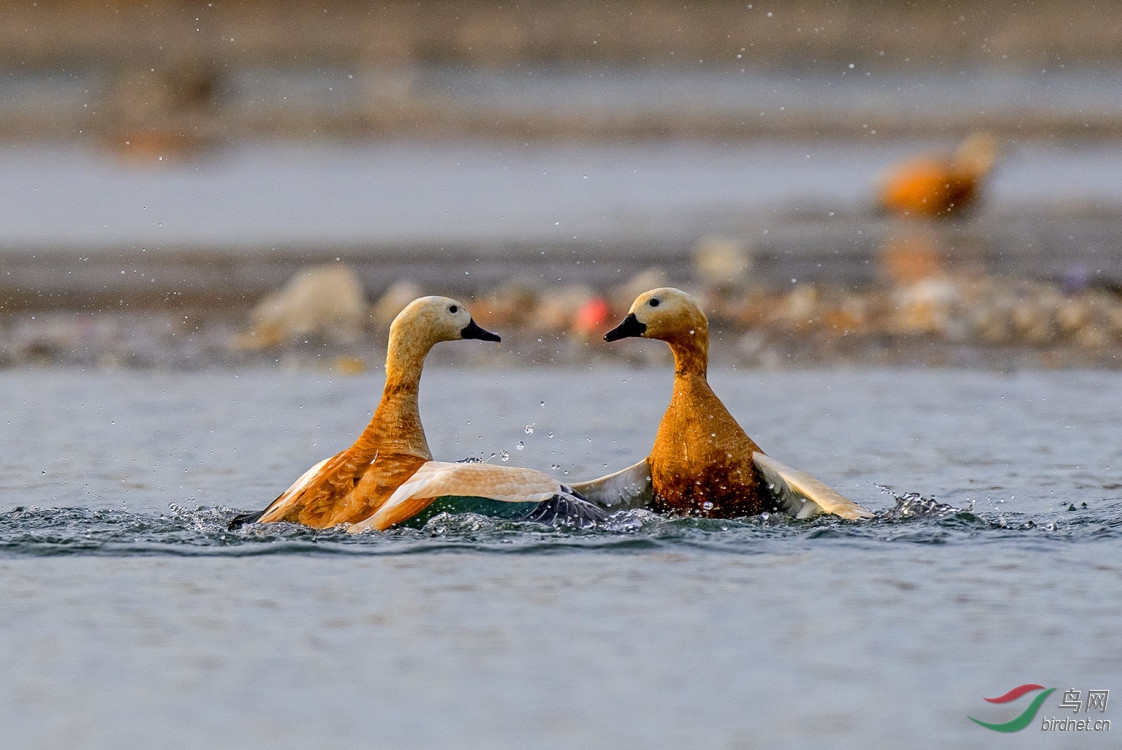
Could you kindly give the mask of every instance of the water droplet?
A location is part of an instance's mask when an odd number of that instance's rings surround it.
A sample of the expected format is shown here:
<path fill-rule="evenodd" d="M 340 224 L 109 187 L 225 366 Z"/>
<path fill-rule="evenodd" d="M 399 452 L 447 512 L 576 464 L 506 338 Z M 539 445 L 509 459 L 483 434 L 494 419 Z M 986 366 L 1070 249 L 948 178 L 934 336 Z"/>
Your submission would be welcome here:
<path fill-rule="evenodd" d="M 713 509 L 714 505 L 711 501 L 705 501 L 702 505 L 703 510 L 709 511 Z"/>
<path fill-rule="evenodd" d="M 505 463 L 509 461 L 510 455 L 508 451 L 504 449 L 499 452 L 499 457 L 501 461 Z"/>
<path fill-rule="evenodd" d="M 530 424 L 524 426 L 524 430 L 525 434 L 532 435 L 534 432 L 534 425 Z"/>
<path fill-rule="evenodd" d="M 516 449 L 520 451 L 524 449 L 525 445 L 523 441 L 519 441 L 516 446 Z"/>

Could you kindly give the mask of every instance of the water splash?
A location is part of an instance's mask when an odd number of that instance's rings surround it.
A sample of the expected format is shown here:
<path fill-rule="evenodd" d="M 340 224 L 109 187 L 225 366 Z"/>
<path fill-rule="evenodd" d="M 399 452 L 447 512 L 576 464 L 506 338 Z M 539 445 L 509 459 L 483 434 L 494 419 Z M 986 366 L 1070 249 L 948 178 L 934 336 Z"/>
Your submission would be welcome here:
<path fill-rule="evenodd" d="M 932 516 L 943 517 L 965 512 L 973 512 L 973 502 L 968 509 L 960 509 L 948 504 L 942 503 L 914 492 L 907 492 L 897 495 L 891 488 L 880 486 L 881 491 L 892 496 L 895 502 L 895 507 L 877 514 L 877 518 L 882 521 L 887 520 L 923 518 Z"/>

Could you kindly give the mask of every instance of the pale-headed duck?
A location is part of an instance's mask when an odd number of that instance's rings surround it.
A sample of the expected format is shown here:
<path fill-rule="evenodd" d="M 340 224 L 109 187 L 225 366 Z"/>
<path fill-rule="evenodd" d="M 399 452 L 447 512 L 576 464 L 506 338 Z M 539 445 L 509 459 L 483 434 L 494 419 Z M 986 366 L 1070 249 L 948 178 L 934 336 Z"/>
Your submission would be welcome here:
<path fill-rule="evenodd" d="M 527 518 L 548 521 L 560 518 L 582 524 L 603 519 L 607 514 L 543 472 L 531 469 L 476 463 L 434 462 L 421 422 L 418 405 L 419 383 L 425 356 L 437 342 L 467 339 L 499 342 L 500 337 L 479 327 L 463 304 L 448 298 L 431 296 L 414 300 L 395 318 L 390 327 L 386 365 L 386 379 L 381 399 L 368 425 L 351 447 L 313 466 L 263 511 L 234 518 L 232 529 L 248 522 L 292 522 L 323 529 L 349 523 L 348 531 L 382 530 L 413 517 L 441 497 L 479 498 L 512 503 L 539 503 Z"/>
<path fill-rule="evenodd" d="M 764 453 L 739 425 L 707 383 L 709 322 L 697 303 L 683 291 L 663 287 L 640 294 L 622 323 L 604 335 L 607 342 L 633 336 L 664 340 L 670 345 L 676 363 L 672 399 L 660 423 L 650 455 L 638 464 L 606 477 L 572 485 L 576 492 L 607 507 L 650 507 L 657 510 L 714 517 L 735 517 L 777 510 L 804 518 L 827 512 L 847 519 L 869 518 L 873 514 L 809 475 L 788 467 Z"/>

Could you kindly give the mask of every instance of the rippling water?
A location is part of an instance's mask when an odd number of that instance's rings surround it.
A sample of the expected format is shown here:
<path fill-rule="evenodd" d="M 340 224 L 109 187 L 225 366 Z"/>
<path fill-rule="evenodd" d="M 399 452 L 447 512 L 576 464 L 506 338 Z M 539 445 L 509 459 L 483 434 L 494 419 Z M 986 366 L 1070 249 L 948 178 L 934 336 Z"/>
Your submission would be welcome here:
<path fill-rule="evenodd" d="M 183 374 L 15 370 L 0 374 L 10 405 L 0 426 L 5 453 L 0 463 L 0 668 L 0 740 L 8 747 L 497 746 L 517 741 L 536 746 L 830 747 L 983 745 L 999 738 L 965 718 L 1009 719 L 983 700 L 1029 681 L 1065 689 L 1122 689 L 1117 635 L 1122 619 L 1122 508 L 1117 373 L 882 370 L 773 372 L 721 370 L 710 378 L 732 411 L 767 451 L 818 476 L 877 512 L 871 522 L 671 519 L 641 511 L 616 514 L 604 528 L 575 530 L 462 513 L 438 515 L 420 527 L 356 536 L 277 525 L 224 530 L 235 509 L 260 508 L 314 461 L 347 445 L 369 416 L 381 378 L 249 370 Z M 670 388 L 669 369 L 435 369 L 422 380 L 422 416 L 436 456 L 526 464 L 578 480 L 632 462 L 647 450 Z M 1061 737 L 1033 726 L 1015 737 L 1017 747 L 1109 747 L 1112 733 Z"/>
<path fill-rule="evenodd" d="M 880 511 L 872 522 L 849 523 L 830 518 L 796 521 L 775 515 L 735 519 L 673 518 L 643 510 L 620 511 L 594 529 L 499 518 L 470 510 L 441 512 L 427 520 L 376 534 L 352 535 L 340 530 L 315 530 L 293 524 L 259 525 L 233 531 L 226 529 L 233 514 L 223 509 L 171 507 L 167 513 L 152 514 L 108 509 L 17 507 L 0 517 L 0 552 L 10 557 L 84 555 L 113 556 L 245 556 L 289 554 L 378 556 L 471 551 L 504 554 L 533 554 L 572 551 L 653 551 L 679 548 L 747 555 L 814 547 L 822 538 L 866 545 L 889 543 L 932 545 L 995 541 L 1026 545 L 1111 540 L 1122 536 L 1122 500 L 1072 503 L 1040 518 L 1023 512 L 976 512 L 973 507 L 959 508 L 911 493 L 891 496 L 896 506 Z"/>

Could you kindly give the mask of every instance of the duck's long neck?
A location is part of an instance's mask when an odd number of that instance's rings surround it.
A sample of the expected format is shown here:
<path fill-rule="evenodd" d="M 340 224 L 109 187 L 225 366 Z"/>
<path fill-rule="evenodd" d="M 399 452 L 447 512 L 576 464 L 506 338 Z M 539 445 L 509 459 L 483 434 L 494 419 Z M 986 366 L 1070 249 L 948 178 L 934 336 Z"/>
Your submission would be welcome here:
<path fill-rule="evenodd" d="M 694 326 L 672 339 L 667 340 L 675 358 L 675 377 L 676 381 L 684 378 L 689 379 L 698 378 L 704 381 L 707 376 L 708 354 L 708 331 L 705 322 Z"/>
<path fill-rule="evenodd" d="M 373 460 L 377 453 L 415 455 L 431 460 L 432 456 L 420 419 L 418 402 L 420 377 L 425 356 L 432 345 L 404 347 L 391 335 L 386 364 L 386 381 L 381 399 L 370 422 L 355 444 L 360 459 L 369 454 L 369 460 Z"/>
<path fill-rule="evenodd" d="M 708 346 L 708 333 L 706 324 L 695 325 L 689 335 L 684 334 L 669 342 L 675 358 L 675 375 L 672 397 L 659 432 L 666 424 L 669 440 L 684 440 L 683 446 L 689 444 L 691 434 L 706 445 L 715 446 L 719 444 L 722 455 L 730 456 L 734 454 L 748 456 L 761 449 L 751 440 L 707 382 Z M 691 449 L 698 450 L 698 444 L 693 444 Z"/>

